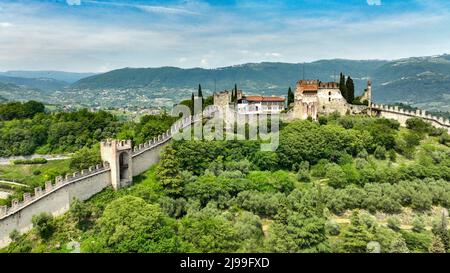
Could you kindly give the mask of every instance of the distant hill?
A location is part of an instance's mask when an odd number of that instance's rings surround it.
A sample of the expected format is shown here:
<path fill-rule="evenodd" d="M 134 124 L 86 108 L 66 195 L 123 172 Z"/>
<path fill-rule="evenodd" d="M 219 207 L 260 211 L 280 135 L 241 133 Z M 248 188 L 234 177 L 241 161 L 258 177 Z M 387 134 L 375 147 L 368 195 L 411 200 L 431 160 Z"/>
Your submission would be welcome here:
<path fill-rule="evenodd" d="M 156 89 L 173 88 L 195 88 L 200 82 L 208 91 L 230 89 L 237 83 L 240 88 L 248 92 L 284 94 L 289 86 L 295 86 L 296 81 L 302 77 L 304 69 L 305 77 L 314 78 L 319 78 L 324 81 L 331 81 L 338 77 L 339 71 L 345 71 L 353 77 L 363 87 L 367 75 L 373 74 L 375 69 L 386 63 L 386 61 L 360 61 L 338 60 L 326 60 L 303 64 L 275 63 L 252 63 L 215 69 L 204 69 L 200 68 L 184 69 L 173 67 L 151 68 L 125 68 L 85 78 L 71 85 L 71 89 L 105 89 L 110 88 L 117 89 L 140 88 Z"/>
<path fill-rule="evenodd" d="M 95 75 L 95 73 L 79 73 L 73 72 L 53 71 L 8 71 L 4 72 L 0 72 L 0 75 L 4 76 L 24 78 L 42 78 L 53 79 L 59 81 L 70 83 L 73 83 L 83 78 Z"/>
<path fill-rule="evenodd" d="M 199 68 L 185 69 L 173 67 L 149 68 L 128 68 L 120 69 L 82 79 L 71 85 L 69 89 L 87 93 L 101 90 L 108 93 L 128 90 L 131 97 L 136 93 L 136 97 L 144 95 L 151 99 L 156 92 L 159 97 L 167 97 L 173 100 L 180 97 L 186 98 L 201 84 L 206 93 L 210 93 L 215 90 L 231 89 L 236 82 L 238 87 L 248 93 L 284 95 L 289 86 L 294 87 L 297 80 L 302 78 L 319 79 L 323 81 L 333 81 L 342 72 L 354 78 L 357 94 L 361 94 L 366 86 L 367 80 L 372 79 L 374 86 L 374 100 L 380 102 L 399 102 L 421 106 L 426 109 L 450 111 L 450 55 L 440 55 L 442 56 L 416 57 L 392 61 L 374 60 L 363 60 L 359 61 L 338 59 L 324 60 L 303 64 L 275 63 L 252 63 L 215 69 L 203 69 Z"/>
<path fill-rule="evenodd" d="M 450 55 L 440 55 L 442 56 L 420 57 L 410 58 L 393 61 L 385 64 L 378 68 L 372 76 L 374 81 L 375 99 L 385 102 L 395 101 L 396 102 L 402 102 L 406 104 L 412 104 L 420 107 L 429 109 L 450 111 Z"/>
<path fill-rule="evenodd" d="M 30 88 L 9 83 L 4 83 L 0 82 L 0 95 L 3 99 L 8 100 L 14 101 L 35 100 L 44 102 L 51 101 L 51 96 L 42 91 L 42 90 Z"/>
<path fill-rule="evenodd" d="M 303 77 L 325 81 L 338 80 L 340 71 L 354 79 L 357 96 L 362 93 L 369 78 L 373 81 L 374 98 L 375 102 L 390 103 L 398 102 L 435 111 L 450 111 L 450 55 L 439 55 L 441 56 L 415 57 L 392 61 L 374 60 L 363 60 L 359 61 L 338 59 L 324 60 L 302 64 L 280 63 L 251 63 L 214 69 L 191 68 L 187 69 L 172 67 L 148 68 L 125 68 L 94 75 L 87 73 L 88 77 L 80 79 L 69 85 L 58 81 L 67 76 L 74 77 L 83 75 L 72 75 L 65 72 L 7 72 L 11 75 L 23 76 L 13 81 L 11 76 L 6 80 L 0 78 L 0 83 L 14 84 L 14 88 L 9 91 L 0 88 L 0 95 L 7 99 L 36 99 L 56 104 L 109 107 L 119 107 L 134 106 L 151 107 L 170 106 L 182 99 L 189 98 L 192 92 L 196 92 L 198 84 L 201 83 L 205 95 L 211 94 L 216 91 L 233 89 L 235 82 L 246 94 L 286 95 L 289 86 L 294 88 L 297 81 Z M 32 78 L 28 80 L 22 77 L 44 76 L 45 73 L 53 79 L 45 82 L 44 78 Z"/>
<path fill-rule="evenodd" d="M 0 82 L 6 84 L 13 84 L 17 86 L 21 86 L 27 88 L 39 89 L 45 92 L 52 91 L 60 90 L 68 86 L 69 83 L 62 81 L 57 80 L 50 78 L 28 78 L 14 77 L 4 76 L 0 75 Z"/>

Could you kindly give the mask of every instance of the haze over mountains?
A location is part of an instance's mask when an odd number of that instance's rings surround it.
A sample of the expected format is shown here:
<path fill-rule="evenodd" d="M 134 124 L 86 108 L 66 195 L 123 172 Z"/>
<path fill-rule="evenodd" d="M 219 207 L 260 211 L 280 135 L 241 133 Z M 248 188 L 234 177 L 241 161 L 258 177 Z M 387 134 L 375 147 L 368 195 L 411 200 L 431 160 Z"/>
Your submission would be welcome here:
<path fill-rule="evenodd" d="M 374 82 L 374 100 L 378 102 L 401 102 L 432 110 L 450 110 L 450 55 L 439 56 L 417 57 L 392 61 L 372 60 L 324 60 L 303 64 L 277 63 L 252 63 L 215 69 L 204 69 L 200 68 L 184 69 L 173 67 L 149 68 L 124 68 L 101 74 L 48 71 L 39 72 L 19 71 L 0 73 L 0 96 L 12 100 L 38 99 L 46 102 L 90 106 L 116 107 L 131 106 L 144 106 L 151 107 L 168 106 L 184 98 L 189 98 L 191 93 L 196 91 L 198 84 L 201 83 L 205 94 L 226 89 L 230 90 L 236 82 L 239 88 L 250 94 L 285 95 L 289 86 L 294 87 L 297 80 L 302 78 L 319 79 L 323 81 L 332 81 L 339 78 L 340 72 L 351 76 L 355 82 L 357 93 L 362 93 L 369 78 Z"/>

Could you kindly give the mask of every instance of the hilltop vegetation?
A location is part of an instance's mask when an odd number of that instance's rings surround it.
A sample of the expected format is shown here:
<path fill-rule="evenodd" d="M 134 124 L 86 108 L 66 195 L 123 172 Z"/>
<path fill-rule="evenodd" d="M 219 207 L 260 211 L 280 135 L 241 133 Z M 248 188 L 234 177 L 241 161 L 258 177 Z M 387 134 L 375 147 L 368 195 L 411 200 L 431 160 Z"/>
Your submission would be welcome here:
<path fill-rule="evenodd" d="M 47 113 L 42 103 L 31 101 L 25 103 L 15 102 L 0 104 L 0 156 L 29 155 L 34 153 L 45 154 L 72 153 L 84 148 L 92 148 L 102 140 L 109 138 L 132 139 L 135 144 L 139 144 L 156 136 L 166 131 L 176 119 L 165 114 L 157 115 L 147 115 L 142 117 L 139 122 L 129 121 L 120 121 L 113 115 L 105 111 L 91 112 L 86 109 L 82 109 L 74 112 L 67 112 Z"/>
<path fill-rule="evenodd" d="M 89 252 L 369 252 L 378 249 L 382 252 L 445 252 L 449 250 L 449 233 L 447 227 L 447 215 L 440 212 L 450 206 L 450 140 L 447 133 L 416 119 L 408 120 L 408 128 L 400 128 L 397 122 L 384 119 L 332 115 L 317 122 L 297 121 L 282 126 L 279 149 L 275 152 L 260 152 L 260 141 L 174 141 L 165 149 L 160 164 L 136 179 L 134 186 L 116 191 L 107 189 L 85 202 L 74 202 L 68 214 L 54 219 L 45 215 L 35 216 L 33 230 L 25 235 L 12 234 L 13 243 L 4 252 L 64 252 L 71 251 L 67 244 L 73 240 L 80 242 L 82 251 Z"/>

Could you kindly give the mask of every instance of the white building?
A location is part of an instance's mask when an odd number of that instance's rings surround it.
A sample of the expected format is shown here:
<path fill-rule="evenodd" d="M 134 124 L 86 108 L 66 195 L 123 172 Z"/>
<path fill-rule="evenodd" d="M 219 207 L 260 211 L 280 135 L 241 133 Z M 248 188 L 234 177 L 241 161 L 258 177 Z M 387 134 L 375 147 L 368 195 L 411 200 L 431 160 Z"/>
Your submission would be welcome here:
<path fill-rule="evenodd" d="M 275 97 L 253 96 L 245 96 L 238 100 L 237 105 L 237 110 L 239 114 L 275 114 L 279 113 L 285 109 L 285 98 L 281 97 Z"/>

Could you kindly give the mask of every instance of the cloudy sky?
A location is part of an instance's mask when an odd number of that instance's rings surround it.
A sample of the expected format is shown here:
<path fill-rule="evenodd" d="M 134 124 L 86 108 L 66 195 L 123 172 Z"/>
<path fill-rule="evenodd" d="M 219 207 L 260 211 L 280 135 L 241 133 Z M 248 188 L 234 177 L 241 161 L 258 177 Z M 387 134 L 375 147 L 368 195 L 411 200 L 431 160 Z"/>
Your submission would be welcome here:
<path fill-rule="evenodd" d="M 436 55 L 450 52 L 450 1 L 444 0 L 320 0 L 263 1 L 257 0 L 171 0 L 167 1 L 121 0 L 0 0 L 0 71 L 11 70 L 53 70 L 101 72 L 124 67 L 147 67 L 168 66 L 213 68 L 250 62 L 276 61 L 293 63 L 334 58 L 359 59 L 394 59 L 412 56 Z"/>

